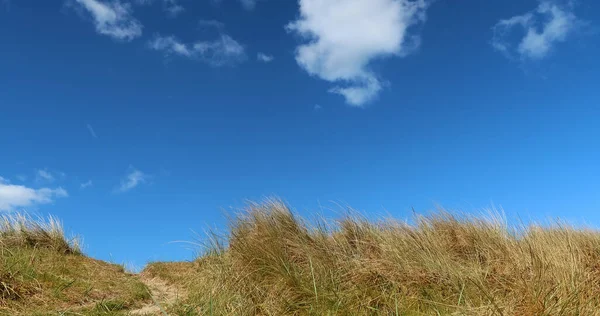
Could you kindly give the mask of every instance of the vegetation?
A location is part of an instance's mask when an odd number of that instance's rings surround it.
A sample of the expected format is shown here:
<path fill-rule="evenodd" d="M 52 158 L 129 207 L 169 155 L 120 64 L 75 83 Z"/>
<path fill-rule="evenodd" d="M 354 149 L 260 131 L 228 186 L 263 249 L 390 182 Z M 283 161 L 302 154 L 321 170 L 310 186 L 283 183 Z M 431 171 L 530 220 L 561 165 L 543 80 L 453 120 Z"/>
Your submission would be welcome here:
<path fill-rule="evenodd" d="M 233 216 L 226 236 L 212 235 L 210 246 L 199 258 L 190 262 L 159 262 L 149 264 L 140 275 L 127 274 L 120 266 L 88 258 L 79 249 L 76 242 L 65 238 L 61 226 L 56 220 L 38 221 L 19 215 L 3 217 L 0 226 L 0 315 L 416 315 L 598 315 L 600 307 L 600 232 L 573 228 L 563 224 L 545 226 L 509 227 L 498 215 L 487 218 L 441 212 L 416 217 L 409 223 L 391 220 L 369 221 L 357 216 L 349 216 L 330 223 L 323 220 L 309 222 L 294 215 L 287 206 L 277 200 L 262 204 L 250 204 L 245 211 Z"/>
<path fill-rule="evenodd" d="M 89 258 L 83 255 L 76 239 L 67 239 L 59 222 L 53 218 L 46 220 L 34 220 L 29 217 L 17 214 L 0 217 L 0 315 L 126 315 L 126 310 L 138 306 L 149 298 L 147 287 L 134 276 L 126 273 L 122 266 L 107 263 Z"/>
<path fill-rule="evenodd" d="M 322 221 L 310 224 L 294 215 L 286 205 L 275 200 L 265 204 L 253 204 L 232 220 L 229 235 L 224 238 L 213 238 L 212 248 L 192 263 L 155 263 L 148 265 L 144 272 L 186 289 L 187 297 L 168 307 L 169 314 L 178 315 L 441 315 L 449 314 L 470 315 L 596 315 L 600 309 L 600 232 L 581 230 L 558 224 L 548 227 L 535 226 L 510 228 L 498 217 L 486 219 L 440 212 L 427 216 L 417 216 L 412 224 L 388 220 L 372 223 L 355 216 L 350 216 L 330 225 Z"/>

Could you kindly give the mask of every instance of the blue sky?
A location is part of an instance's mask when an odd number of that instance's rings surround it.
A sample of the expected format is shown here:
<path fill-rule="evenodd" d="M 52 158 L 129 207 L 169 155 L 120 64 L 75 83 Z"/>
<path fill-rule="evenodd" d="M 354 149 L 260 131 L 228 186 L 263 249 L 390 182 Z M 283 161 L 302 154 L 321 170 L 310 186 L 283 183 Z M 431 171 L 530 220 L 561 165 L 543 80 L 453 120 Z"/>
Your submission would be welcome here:
<path fill-rule="evenodd" d="M 410 217 L 412 207 L 424 213 L 437 205 L 474 212 L 490 206 L 503 207 L 509 217 L 541 220 L 554 216 L 599 227 L 599 97 L 597 91 L 600 4 L 595 1 L 307 0 L 120 0 L 72 0 L 66 1 L 2 0 L 0 9 L 0 130 L 0 210 L 52 214 L 62 219 L 68 230 L 83 236 L 88 255 L 139 266 L 150 260 L 180 260 L 194 257 L 188 245 L 172 241 L 190 241 L 209 227 L 224 227 L 223 208 L 242 206 L 245 200 L 275 195 L 283 198 L 304 215 L 322 212 L 331 217 L 345 203 L 368 214 L 391 214 L 400 218 Z"/>

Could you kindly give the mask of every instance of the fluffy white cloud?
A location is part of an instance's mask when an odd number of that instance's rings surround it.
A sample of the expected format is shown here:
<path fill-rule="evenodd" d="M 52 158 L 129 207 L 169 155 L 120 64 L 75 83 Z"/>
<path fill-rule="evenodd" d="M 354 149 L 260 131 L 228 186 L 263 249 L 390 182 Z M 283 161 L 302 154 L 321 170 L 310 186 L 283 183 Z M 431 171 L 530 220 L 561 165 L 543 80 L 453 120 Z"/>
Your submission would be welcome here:
<path fill-rule="evenodd" d="M 539 60 L 545 58 L 556 43 L 563 42 L 567 39 L 568 35 L 573 31 L 580 22 L 572 11 L 572 5 L 561 6 L 554 2 L 547 0 L 543 0 L 534 11 L 507 19 L 499 21 L 493 28 L 494 34 L 492 42 L 492 46 L 506 56 L 512 58 L 517 54 L 522 61 L 528 59 L 535 60 Z M 507 38 L 515 28 L 522 29 L 524 33 L 523 37 L 519 40 L 517 46 Z"/>
<path fill-rule="evenodd" d="M 165 37 L 159 36 L 155 37 L 149 44 L 150 48 L 155 50 L 164 52 L 166 56 L 176 55 L 208 63 L 213 66 L 220 66 L 236 64 L 242 61 L 246 58 L 244 47 L 228 35 L 221 34 L 219 38 L 213 41 L 200 41 L 190 44 L 183 43 L 172 36 Z"/>
<path fill-rule="evenodd" d="M 130 172 L 126 176 L 121 182 L 119 186 L 116 190 L 118 192 L 125 192 L 130 190 L 136 187 L 141 184 L 148 182 L 148 175 L 137 169 L 131 168 Z"/>
<path fill-rule="evenodd" d="M 46 188 L 36 189 L 30 188 L 20 185 L 12 185 L 4 181 L 0 181 L 0 211 L 10 211 L 17 210 L 42 204 L 52 203 L 56 198 L 67 197 L 68 195 L 67 191 L 60 187 L 54 189 Z"/>
<path fill-rule="evenodd" d="M 73 0 L 90 14 L 94 21 L 97 33 L 109 36 L 115 39 L 129 41 L 142 35 L 142 26 L 140 22 L 132 16 L 130 6 L 117 0 L 109 3 L 98 0 Z"/>
<path fill-rule="evenodd" d="M 272 55 L 268 55 L 264 53 L 260 52 L 257 55 L 257 60 L 266 63 L 268 63 L 274 60 L 274 57 Z"/>
<path fill-rule="evenodd" d="M 410 27 L 424 21 L 428 3 L 424 0 L 299 0 L 300 18 L 288 24 L 286 28 L 302 37 L 306 41 L 296 49 L 296 62 L 310 74 L 337 84 L 330 92 L 343 95 L 351 106 L 362 106 L 375 98 L 382 88 L 382 84 L 376 74 L 368 66 L 374 59 L 391 56 L 404 56 L 415 50 L 419 44 L 419 36 L 409 34 Z"/>

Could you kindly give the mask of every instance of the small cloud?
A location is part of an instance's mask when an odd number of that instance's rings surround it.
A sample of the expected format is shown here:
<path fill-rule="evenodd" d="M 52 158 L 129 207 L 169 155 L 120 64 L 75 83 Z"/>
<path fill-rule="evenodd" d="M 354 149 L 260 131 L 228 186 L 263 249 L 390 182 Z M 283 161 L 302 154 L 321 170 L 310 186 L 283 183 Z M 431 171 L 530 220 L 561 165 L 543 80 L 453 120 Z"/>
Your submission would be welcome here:
<path fill-rule="evenodd" d="M 66 176 L 67 175 L 63 172 L 55 170 L 51 171 L 46 168 L 44 169 L 37 169 L 35 172 L 35 182 L 42 183 L 44 182 L 49 183 L 59 180 L 63 180 Z"/>
<path fill-rule="evenodd" d="M 221 30 L 223 30 L 225 26 L 224 23 L 221 22 L 213 19 L 208 20 L 204 19 L 200 19 L 198 22 L 199 27 L 202 28 L 214 28 L 220 31 Z"/>
<path fill-rule="evenodd" d="M 547 0 L 542 0 L 534 11 L 507 19 L 499 21 L 493 28 L 494 35 L 491 43 L 492 47 L 510 59 L 515 59 L 516 55 L 521 61 L 530 60 L 540 60 L 546 57 L 552 50 L 557 43 L 566 41 L 568 37 L 582 22 L 574 15 L 572 5 L 561 6 L 554 2 Z M 523 36 L 516 45 L 508 39 L 509 35 L 514 35 L 515 28 L 523 31 Z"/>
<path fill-rule="evenodd" d="M 165 0 L 165 10 L 167 13 L 168 17 L 172 18 L 176 17 L 184 11 L 185 11 L 184 7 L 178 4 L 176 0 Z"/>
<path fill-rule="evenodd" d="M 36 181 L 38 182 L 42 181 L 53 182 L 56 180 L 53 174 L 47 170 L 46 169 L 42 170 L 43 169 L 38 169 L 36 172 Z"/>
<path fill-rule="evenodd" d="M 119 186 L 115 191 L 121 193 L 126 192 L 136 187 L 141 184 L 146 183 L 148 179 L 148 175 L 147 175 L 141 171 L 131 167 L 129 172 L 121 182 Z"/>
<path fill-rule="evenodd" d="M 264 53 L 260 52 L 257 55 L 257 60 L 266 63 L 268 63 L 274 60 L 274 57 L 272 55 L 268 55 Z"/>
<path fill-rule="evenodd" d="M 257 0 L 239 0 L 244 8 L 247 10 L 253 10 L 255 8 Z"/>
<path fill-rule="evenodd" d="M 69 0 L 79 5 L 76 7 L 85 10 L 93 18 L 96 30 L 99 34 L 103 34 L 118 40 L 129 41 L 142 35 L 142 24 L 131 15 L 131 9 L 129 4 L 116 1 L 110 3 L 97 0 Z"/>
<path fill-rule="evenodd" d="M 314 110 L 317 111 L 321 110 L 322 108 L 322 106 L 318 104 L 315 104 L 314 106 Z"/>
<path fill-rule="evenodd" d="M 0 211 L 11 211 L 18 210 L 29 207 L 34 207 L 38 205 L 51 203 L 58 198 L 68 197 L 67 191 L 60 187 L 53 189 L 47 188 L 35 189 L 20 185 L 13 185 L 6 182 L 0 182 Z"/>
<path fill-rule="evenodd" d="M 25 182 L 27 180 L 27 176 L 23 175 L 17 175 L 15 178 L 20 181 L 23 182 Z"/>
<path fill-rule="evenodd" d="M 133 0 L 132 2 L 137 5 L 150 5 L 156 2 L 162 2 L 164 11 L 166 12 L 168 17 L 172 18 L 176 17 L 186 9 L 183 6 L 179 5 L 178 0 Z"/>
<path fill-rule="evenodd" d="M 349 106 L 362 107 L 376 99 L 383 85 L 378 75 L 369 66 L 372 61 L 388 57 L 403 57 L 415 51 L 421 42 L 418 34 L 412 34 L 412 28 L 425 22 L 427 10 L 430 0 L 373 0 L 365 1 L 343 0 L 298 0 L 300 11 L 298 19 L 289 23 L 285 28 L 300 37 L 303 43 L 296 48 L 296 63 L 310 75 L 335 84 L 328 92 L 342 95 Z"/>
<path fill-rule="evenodd" d="M 6 184 L 11 182 L 7 179 L 1 176 L 0 177 L 0 184 Z"/>
<path fill-rule="evenodd" d="M 89 181 L 80 184 L 80 188 L 83 189 L 85 189 L 92 186 L 93 185 L 92 180 L 87 180 Z"/>
<path fill-rule="evenodd" d="M 98 138 L 98 137 L 93 128 L 90 124 L 87 124 L 86 126 L 89 132 L 93 138 Z"/>
<path fill-rule="evenodd" d="M 203 62 L 216 67 L 236 64 L 242 62 L 246 57 L 244 47 L 228 35 L 221 34 L 219 38 L 213 41 L 200 41 L 190 44 L 186 44 L 181 42 L 173 36 L 164 37 L 160 36 L 156 36 L 149 44 L 150 48 L 157 51 L 161 51 L 167 56 L 175 55 Z"/>

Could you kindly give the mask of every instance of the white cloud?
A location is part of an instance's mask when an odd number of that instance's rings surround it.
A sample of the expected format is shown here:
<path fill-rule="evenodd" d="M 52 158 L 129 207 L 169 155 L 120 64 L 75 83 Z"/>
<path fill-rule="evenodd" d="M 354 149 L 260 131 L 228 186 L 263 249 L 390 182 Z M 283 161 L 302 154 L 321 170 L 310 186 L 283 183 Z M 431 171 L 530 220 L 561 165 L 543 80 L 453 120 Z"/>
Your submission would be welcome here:
<path fill-rule="evenodd" d="M 55 178 L 53 174 L 47 170 L 46 169 L 42 170 L 43 169 L 38 169 L 36 172 L 36 181 L 44 181 L 51 182 L 55 181 Z"/>
<path fill-rule="evenodd" d="M 25 182 L 27 180 L 27 176 L 23 175 L 18 175 L 17 174 L 16 179 L 22 182 Z"/>
<path fill-rule="evenodd" d="M 382 86 L 379 80 L 373 76 L 369 77 L 361 78 L 353 83 L 355 85 L 351 85 L 343 87 L 335 87 L 329 90 L 329 92 L 339 94 L 345 97 L 347 103 L 351 105 L 359 107 L 375 99 L 376 97 L 382 89 Z"/>
<path fill-rule="evenodd" d="M 424 0 L 300 0 L 300 18 L 286 25 L 287 30 L 297 33 L 306 41 L 296 49 L 296 62 L 311 75 L 337 84 L 330 92 L 343 95 L 349 105 L 360 107 L 371 101 L 378 95 L 383 85 L 369 66 L 373 60 L 390 56 L 404 56 L 415 50 L 419 44 L 419 36 L 409 34 L 409 28 L 424 21 L 428 3 Z"/>
<path fill-rule="evenodd" d="M 6 184 L 11 182 L 7 179 L 1 176 L 0 177 L 0 184 Z"/>
<path fill-rule="evenodd" d="M 77 3 L 91 15 L 94 20 L 96 31 L 101 34 L 106 35 L 119 40 L 129 41 L 142 35 L 142 24 L 131 15 L 131 9 L 129 5 L 116 0 L 110 3 L 97 0 L 73 0 Z"/>
<path fill-rule="evenodd" d="M 87 124 L 86 126 L 89 132 L 93 138 L 98 138 L 96 133 L 95 132 L 93 128 L 90 124 Z"/>
<path fill-rule="evenodd" d="M 214 66 L 220 66 L 236 64 L 242 61 L 246 58 L 244 47 L 228 35 L 222 34 L 217 40 L 211 41 L 200 41 L 190 44 L 186 44 L 181 42 L 173 36 L 164 37 L 158 36 L 153 39 L 149 44 L 150 48 L 155 50 L 164 52 L 166 56 L 176 55 L 204 62 Z"/>
<path fill-rule="evenodd" d="M 212 27 L 218 29 L 216 30 L 221 30 L 225 27 L 224 23 L 221 22 L 216 20 L 211 19 L 209 20 L 205 19 L 201 19 L 197 22 L 200 27 L 204 27 L 208 28 Z"/>
<path fill-rule="evenodd" d="M 136 187 L 141 184 L 146 183 L 148 179 L 148 175 L 137 169 L 131 168 L 130 172 L 126 176 L 121 182 L 119 186 L 116 190 L 118 192 L 125 192 L 130 190 Z"/>
<path fill-rule="evenodd" d="M 35 170 L 35 182 L 40 183 L 50 183 L 54 182 L 58 180 L 63 180 L 66 176 L 65 172 L 55 170 L 51 171 L 46 168 L 44 169 L 39 169 Z M 24 179 L 26 179 L 26 177 L 22 177 Z M 21 177 L 19 177 L 17 178 L 21 179 Z"/>
<path fill-rule="evenodd" d="M 166 10 L 168 16 L 171 17 L 175 17 L 177 16 L 184 11 L 185 11 L 184 7 L 178 4 L 176 0 L 165 0 L 165 12 Z"/>
<path fill-rule="evenodd" d="M 85 189 L 92 186 L 93 185 L 92 180 L 87 180 L 89 181 L 80 184 L 80 188 L 83 189 Z"/>
<path fill-rule="evenodd" d="M 318 104 L 315 104 L 314 106 L 314 110 L 317 111 L 321 110 L 322 108 L 322 106 Z"/>
<path fill-rule="evenodd" d="M 51 203 L 57 198 L 67 197 L 68 195 L 67 191 L 60 187 L 54 189 L 46 188 L 36 189 L 30 188 L 20 185 L 12 185 L 7 182 L 0 182 L 0 211 L 11 211 L 43 204 Z"/>
<path fill-rule="evenodd" d="M 159 1 L 162 2 L 164 11 L 167 13 L 167 16 L 173 18 L 177 16 L 184 11 L 185 11 L 185 8 L 179 4 L 178 0 L 133 0 L 133 4 L 134 3 L 138 5 L 150 5 L 154 3 Z"/>
<path fill-rule="evenodd" d="M 266 63 L 268 63 L 274 60 L 274 57 L 272 55 L 268 55 L 264 53 L 260 52 L 257 55 L 257 60 Z"/>
<path fill-rule="evenodd" d="M 542 59 L 548 55 L 556 43 L 562 42 L 566 41 L 568 35 L 574 31 L 580 22 L 572 11 L 572 5 L 561 6 L 556 3 L 549 0 L 543 0 L 534 11 L 507 19 L 499 21 L 493 28 L 494 34 L 492 41 L 492 46 L 507 57 L 512 58 L 517 54 L 521 60 L 538 60 Z M 515 28 L 522 29 L 524 33 L 523 37 L 519 40 L 517 46 L 507 38 Z"/>

